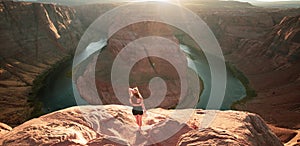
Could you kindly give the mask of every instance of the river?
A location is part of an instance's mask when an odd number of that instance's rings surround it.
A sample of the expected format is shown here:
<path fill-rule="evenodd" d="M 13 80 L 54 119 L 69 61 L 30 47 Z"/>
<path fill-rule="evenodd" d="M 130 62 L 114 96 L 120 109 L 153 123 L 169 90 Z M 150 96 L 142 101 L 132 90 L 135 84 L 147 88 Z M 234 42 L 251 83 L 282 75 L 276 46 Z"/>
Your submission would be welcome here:
<path fill-rule="evenodd" d="M 67 61 L 69 62 L 64 63 L 48 76 L 45 82 L 45 86 L 41 89 L 38 95 L 39 100 L 43 103 L 43 112 L 47 113 L 68 107 L 77 105 L 73 92 L 72 85 L 72 78 L 71 74 L 72 66 L 72 61 Z M 204 55 L 192 49 L 187 46 L 181 44 L 180 46 L 181 50 L 187 54 L 188 66 L 194 70 L 203 81 L 204 88 L 200 96 L 200 100 L 198 104 L 197 103 L 197 108 L 205 109 L 207 104 L 210 92 L 211 84 L 211 77 L 208 63 Z M 246 92 L 245 88 L 241 82 L 230 73 L 230 71 L 227 71 L 227 84 L 224 98 L 221 109 L 224 110 L 230 109 L 232 103 L 245 97 L 246 96 Z M 102 49 L 105 46 L 106 42 L 101 39 L 99 42 L 93 43 L 86 48 L 90 48 L 92 46 L 97 47 L 96 43 L 98 43 L 98 49 L 100 45 Z M 93 51 L 86 53 L 84 51 L 84 55 L 79 58 L 81 61 L 87 58 L 97 50 L 93 49 L 88 49 Z"/>
<path fill-rule="evenodd" d="M 188 59 L 188 66 L 194 70 L 202 80 L 203 82 L 204 88 L 200 96 L 200 100 L 198 104 L 197 103 L 197 108 L 204 109 L 206 108 L 211 90 L 211 75 L 208 62 L 207 61 L 204 54 L 194 49 L 192 49 L 187 46 L 181 44 L 180 46 L 181 50 L 188 54 L 187 61 Z M 227 70 L 227 78 L 225 94 L 224 99 L 222 105 L 220 109 L 224 110 L 228 110 L 234 102 L 243 98 L 246 97 L 246 90 L 245 88 L 239 79 L 235 78 L 229 70 Z"/>
<path fill-rule="evenodd" d="M 39 91 L 38 96 L 39 100 L 43 103 L 43 108 L 42 110 L 46 113 L 52 112 L 61 109 L 68 107 L 77 105 L 74 96 L 72 86 L 72 78 L 71 74 L 72 66 L 72 61 L 68 61 L 62 64 L 47 76 L 45 83 L 45 86 Z"/>

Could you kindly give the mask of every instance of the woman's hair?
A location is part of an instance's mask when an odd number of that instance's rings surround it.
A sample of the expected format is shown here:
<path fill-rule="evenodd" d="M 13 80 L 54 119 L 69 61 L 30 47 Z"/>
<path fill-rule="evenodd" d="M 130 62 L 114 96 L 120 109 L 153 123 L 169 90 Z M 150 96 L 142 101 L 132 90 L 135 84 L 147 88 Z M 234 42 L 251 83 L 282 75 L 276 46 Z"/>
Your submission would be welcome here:
<path fill-rule="evenodd" d="M 133 95 L 137 98 L 141 98 L 141 96 L 138 92 L 134 92 Z"/>

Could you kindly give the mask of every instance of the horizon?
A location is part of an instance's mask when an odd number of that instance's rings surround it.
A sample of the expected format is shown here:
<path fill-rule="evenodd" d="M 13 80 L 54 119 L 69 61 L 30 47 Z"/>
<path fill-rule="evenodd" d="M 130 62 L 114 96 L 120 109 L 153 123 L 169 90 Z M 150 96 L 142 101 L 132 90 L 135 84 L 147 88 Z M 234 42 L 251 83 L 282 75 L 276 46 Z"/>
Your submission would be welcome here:
<path fill-rule="evenodd" d="M 300 1 L 298 0 L 235 0 L 238 1 L 256 1 L 269 2 L 274 2 L 287 1 Z"/>
<path fill-rule="evenodd" d="M 293 2 L 300 2 L 300 0 L 218 0 L 221 1 L 234 1 L 247 2 L 251 2 L 249 3 L 254 2 L 290 2 L 288 1 Z M 176 1 L 181 1 L 181 0 L 98 0 L 99 3 L 103 2 L 104 3 L 112 2 L 121 1 L 127 1 L 131 2 L 130 1 L 136 2 L 153 1 L 171 1 L 169 2 Z M 39 0 L 11 0 L 14 1 L 24 1 L 39 2 L 43 2 Z M 51 1 L 60 1 L 58 0 L 48 0 Z M 183 0 L 182 1 L 186 1 L 187 0 Z M 90 1 L 85 1 L 88 2 Z M 85 0 L 81 0 L 83 1 Z"/>

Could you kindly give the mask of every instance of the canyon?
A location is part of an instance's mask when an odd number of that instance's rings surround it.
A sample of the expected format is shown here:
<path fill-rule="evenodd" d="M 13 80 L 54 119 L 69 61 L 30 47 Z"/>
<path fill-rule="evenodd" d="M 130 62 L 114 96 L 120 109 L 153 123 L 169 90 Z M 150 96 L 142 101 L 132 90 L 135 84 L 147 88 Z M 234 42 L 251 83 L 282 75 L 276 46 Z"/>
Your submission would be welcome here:
<path fill-rule="evenodd" d="M 214 33 L 220 44 L 226 60 L 241 72 L 241 80 L 247 89 L 247 97 L 232 105 L 233 109 L 256 113 L 262 117 L 283 143 L 290 141 L 296 135 L 300 126 L 300 103 L 299 99 L 300 93 L 300 66 L 299 61 L 300 51 L 300 9 L 268 9 L 253 6 L 247 3 L 231 2 L 222 2 L 221 6 L 208 3 L 197 4 L 193 3 L 183 4 L 202 18 L 208 25 Z M 0 6 L 0 13 L 1 17 L 0 24 L 1 28 L 0 47 L 1 62 L 0 73 L 0 122 L 6 123 L 1 125 L 1 134 L 10 131 L 8 135 L 22 131 L 27 126 L 24 122 L 31 118 L 41 115 L 40 111 L 41 105 L 35 98 L 38 91 L 42 86 L 44 78 L 60 63 L 71 59 L 79 41 L 85 30 L 98 16 L 121 4 L 99 4 L 70 7 L 47 4 L 1 1 Z M 193 44 L 189 36 L 177 30 L 166 30 L 167 36 L 174 40 L 196 48 L 200 46 Z M 106 52 L 115 55 L 118 51 L 118 46 L 113 46 L 118 38 L 128 35 L 126 31 L 138 29 L 143 26 L 135 25 L 121 31 L 108 41 L 108 45 L 114 52 Z M 192 131 L 183 134 L 181 142 L 176 139 L 177 144 L 190 142 L 184 136 L 196 135 L 200 140 L 203 133 Z M 98 141 L 95 131 L 89 131 L 93 137 L 80 144 L 89 144 L 92 139 L 96 143 L 106 140 L 110 141 L 98 135 Z M 107 76 L 98 76 L 98 91 L 104 93 L 110 90 L 101 91 L 103 86 L 103 81 Z M 40 124 L 37 128 L 47 124 L 41 121 L 47 119 L 47 115 L 38 119 L 33 119 Z M 166 27 L 159 24 L 149 24 L 148 31 L 156 27 Z M 176 100 L 172 103 L 166 102 L 163 106 L 167 108 L 174 106 Z M 136 68 L 152 65 L 145 61 Z M 76 108 L 58 112 L 52 114 L 68 113 Z M 99 60 L 98 66 L 105 66 L 105 60 Z M 216 133 L 216 129 L 207 129 L 207 133 Z M 119 103 L 115 100 L 106 100 L 106 103 Z M 4 138 L 7 144 L 16 141 Z M 22 127 L 12 129 L 8 126 L 14 127 L 24 123 Z M 156 60 L 163 64 L 157 68 L 165 67 L 162 60 Z M 148 33 L 139 32 L 141 36 L 152 34 Z M 252 115 L 236 112 L 246 117 Z M 284 131 L 277 127 L 284 128 L 288 132 L 279 133 Z M 54 116 L 49 116 L 50 120 L 55 120 Z M 263 122 L 260 123 L 266 128 L 264 132 L 268 131 Z M 123 46 L 128 41 L 124 38 Z M 229 115 L 235 116 L 229 110 Z M 172 31 L 177 38 L 173 38 Z M 16 139 L 23 135 L 16 135 Z M 254 121 L 249 125 L 255 125 Z M 172 93 L 176 91 L 175 87 Z"/>

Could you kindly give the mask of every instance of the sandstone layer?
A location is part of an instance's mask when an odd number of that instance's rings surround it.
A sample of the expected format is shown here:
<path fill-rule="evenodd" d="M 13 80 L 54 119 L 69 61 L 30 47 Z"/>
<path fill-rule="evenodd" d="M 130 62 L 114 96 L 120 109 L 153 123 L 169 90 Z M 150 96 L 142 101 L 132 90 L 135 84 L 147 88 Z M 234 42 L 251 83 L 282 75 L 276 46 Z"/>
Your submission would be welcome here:
<path fill-rule="evenodd" d="M 282 145 L 278 138 L 273 134 L 263 120 L 257 115 L 251 113 L 234 111 L 222 111 L 196 110 L 188 109 L 173 111 L 175 110 L 153 109 L 149 110 L 146 118 L 143 118 L 144 125 L 142 131 L 138 131 L 136 123 L 131 111 L 131 107 L 116 105 L 107 105 L 103 106 L 83 106 L 73 107 L 48 114 L 32 120 L 28 121 L 23 124 L 16 127 L 1 137 L 0 138 L 0 145 L 37 145 L 41 144 L 48 145 L 127 145 L 145 145 L 149 144 L 160 145 L 249 145 L 257 146 L 262 145 L 267 145 L 278 146 Z M 208 127 L 203 129 L 199 129 L 201 121 L 203 120 L 204 116 L 212 113 L 216 113 L 215 117 Z M 177 133 L 169 137 L 165 137 L 161 142 L 159 138 L 163 137 L 177 127 L 181 127 Z M 180 119 L 184 115 L 192 115 L 187 119 Z M 177 114 L 177 118 L 174 118 L 174 114 Z"/>

